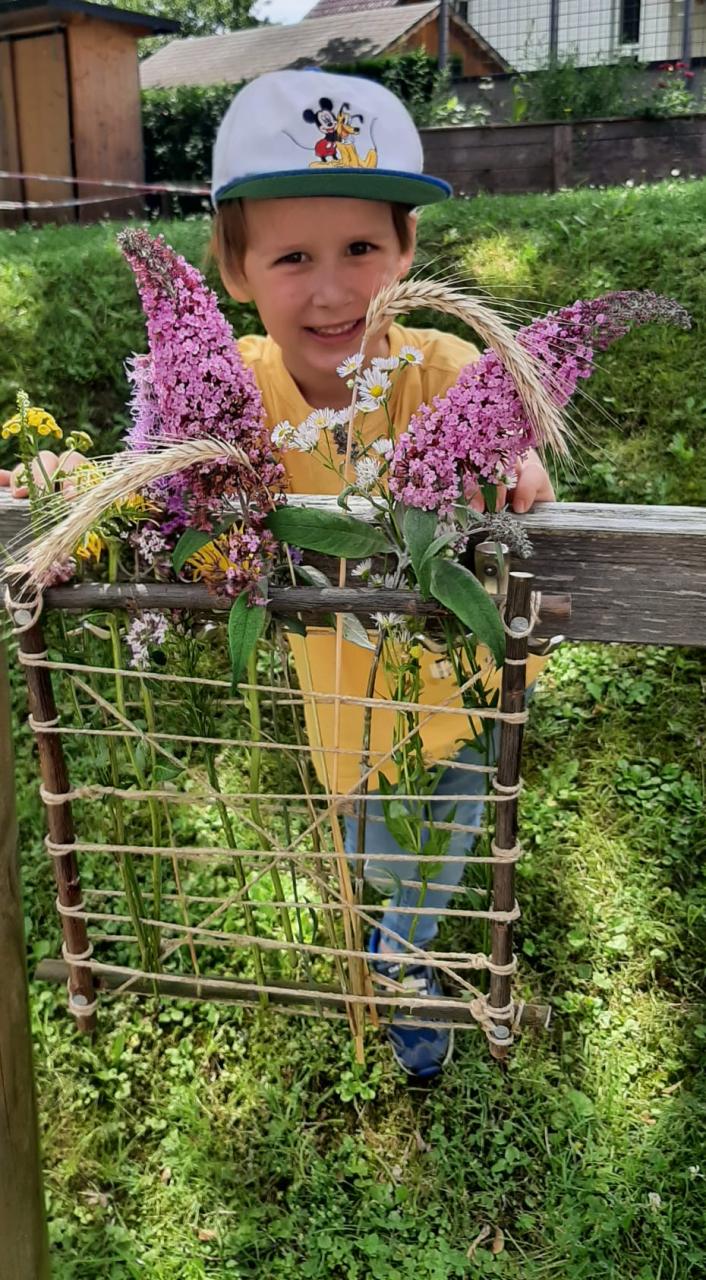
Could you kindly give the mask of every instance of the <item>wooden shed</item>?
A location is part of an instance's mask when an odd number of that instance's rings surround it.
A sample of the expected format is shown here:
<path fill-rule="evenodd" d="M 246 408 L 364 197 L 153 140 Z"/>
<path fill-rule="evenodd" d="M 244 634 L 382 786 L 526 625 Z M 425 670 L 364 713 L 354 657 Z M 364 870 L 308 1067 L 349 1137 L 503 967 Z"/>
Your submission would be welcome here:
<path fill-rule="evenodd" d="M 54 182 L 38 177 L 0 177 L 0 225 L 16 225 L 27 219 L 39 222 L 92 221 L 106 214 L 120 216 L 142 207 L 140 195 L 115 199 L 116 191 L 105 191 L 87 180 L 144 181 L 144 171 L 137 41 L 146 36 L 179 32 L 179 23 L 82 0 L 0 0 L 0 171 L 62 178 Z M 26 202 L 57 202 L 54 208 L 26 208 Z"/>

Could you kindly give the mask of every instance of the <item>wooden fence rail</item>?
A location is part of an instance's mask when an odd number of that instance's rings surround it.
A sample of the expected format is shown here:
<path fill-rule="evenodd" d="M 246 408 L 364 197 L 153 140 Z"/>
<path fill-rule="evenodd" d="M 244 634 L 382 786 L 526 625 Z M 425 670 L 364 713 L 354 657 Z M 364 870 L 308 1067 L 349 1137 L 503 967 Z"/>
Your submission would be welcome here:
<path fill-rule="evenodd" d="M 546 623 L 572 640 L 694 646 L 706 646 L 706 508 L 577 503 L 539 503 L 530 514 L 515 517 L 528 533 L 534 548 L 533 557 L 522 565 L 533 573 L 546 601 Z M 21 537 L 28 524 L 27 504 L 13 499 L 0 489 L 0 545 Z M 307 497 L 300 500 L 311 506 L 335 505 L 335 500 Z M 365 518 L 366 504 L 351 504 L 355 514 Z M 77 588 L 77 606 L 87 604 L 80 594 L 97 588 Z M 374 608 L 383 608 L 378 594 Z M 326 607 L 336 608 L 332 598 Z M 305 607 L 300 596 L 297 607 Z M 566 599 L 570 596 L 570 617 Z"/>

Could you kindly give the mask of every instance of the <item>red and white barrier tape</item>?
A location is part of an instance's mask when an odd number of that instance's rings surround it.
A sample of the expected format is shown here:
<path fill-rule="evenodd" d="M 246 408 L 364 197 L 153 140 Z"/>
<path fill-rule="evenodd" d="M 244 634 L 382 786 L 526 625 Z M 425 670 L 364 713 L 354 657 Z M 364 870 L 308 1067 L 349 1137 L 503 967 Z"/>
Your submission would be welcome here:
<path fill-rule="evenodd" d="M 0 170 L 0 179 L 28 180 L 41 182 L 64 183 L 73 186 L 90 186 L 115 190 L 120 189 L 124 195 L 84 197 L 77 197 L 59 201 L 18 201 L 0 200 L 0 209 L 36 209 L 63 208 L 128 199 L 130 193 L 148 194 L 153 193 L 181 194 L 195 196 L 210 196 L 210 187 L 198 184 L 162 183 L 139 183 L 128 180 L 121 181 L 70 176 L 7 170 Z"/>

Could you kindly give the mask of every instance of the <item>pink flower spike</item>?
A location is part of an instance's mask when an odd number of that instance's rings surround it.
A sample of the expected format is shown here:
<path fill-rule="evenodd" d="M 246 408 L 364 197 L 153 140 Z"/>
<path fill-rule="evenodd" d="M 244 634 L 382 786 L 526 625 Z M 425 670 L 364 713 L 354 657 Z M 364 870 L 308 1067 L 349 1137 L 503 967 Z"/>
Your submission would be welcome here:
<path fill-rule="evenodd" d="M 271 557 L 270 539 L 264 537 L 263 522 L 273 503 L 283 501 L 284 469 L 274 455 L 254 374 L 244 366 L 230 326 L 220 311 L 217 298 L 198 271 L 172 249 L 161 236 L 154 238 L 143 228 L 128 228 L 119 234 L 118 243 L 135 276 L 147 322 L 149 354 L 133 356 L 126 367 L 132 387 L 131 412 L 133 423 L 127 435 L 127 448 L 144 449 L 161 440 L 178 441 L 211 435 L 239 446 L 248 459 L 247 464 L 233 460 L 209 462 L 154 483 L 152 495 L 165 510 L 166 519 L 159 528 L 171 547 L 185 526 L 211 529 L 228 501 L 236 498 L 242 507 L 245 527 L 255 540 L 247 553 L 247 577 L 253 584 L 261 578 Z"/>
<path fill-rule="evenodd" d="M 436 397 L 432 406 L 422 405 L 396 443 L 389 474 L 390 492 L 405 505 L 437 510 L 442 514 L 484 484 L 498 484 L 498 478 L 513 472 L 518 460 L 537 442 L 512 379 L 493 350 L 487 350 L 476 363 L 466 366 L 444 397 Z M 534 355 L 544 380 L 558 407 L 565 406 L 582 380 L 593 372 L 595 351 L 601 351 L 632 329 L 656 320 L 689 329 L 690 319 L 684 308 L 674 301 L 651 292 L 620 291 L 590 301 L 578 301 L 519 330 L 517 340 Z"/>

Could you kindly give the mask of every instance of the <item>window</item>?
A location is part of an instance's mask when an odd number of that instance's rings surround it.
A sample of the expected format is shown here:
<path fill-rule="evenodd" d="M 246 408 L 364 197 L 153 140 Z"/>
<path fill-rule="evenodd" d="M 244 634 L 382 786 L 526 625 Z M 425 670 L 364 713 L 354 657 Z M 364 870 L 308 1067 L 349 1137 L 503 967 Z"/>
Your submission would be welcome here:
<path fill-rule="evenodd" d="M 620 43 L 625 44 L 635 44 L 639 42 L 640 32 L 641 0 L 622 0 L 621 6 L 620 29 Z"/>

